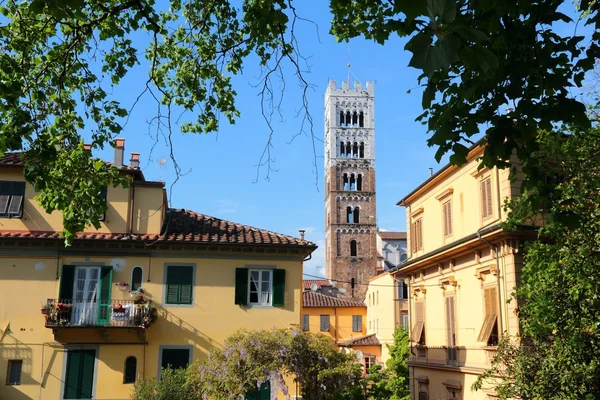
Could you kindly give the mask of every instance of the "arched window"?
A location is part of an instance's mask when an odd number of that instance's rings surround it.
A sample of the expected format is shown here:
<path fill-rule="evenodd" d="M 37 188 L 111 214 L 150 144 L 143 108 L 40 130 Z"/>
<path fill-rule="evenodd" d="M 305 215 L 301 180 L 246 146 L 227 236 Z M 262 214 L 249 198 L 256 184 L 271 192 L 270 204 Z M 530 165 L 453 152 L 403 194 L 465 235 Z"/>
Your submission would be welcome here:
<path fill-rule="evenodd" d="M 357 158 L 358 156 L 359 151 L 358 150 L 358 144 L 359 143 L 355 142 L 353 144 L 353 150 L 352 152 L 353 158 Z"/>
<path fill-rule="evenodd" d="M 343 174 L 343 190 L 349 190 L 349 185 L 348 176 L 345 172 L 345 174 Z"/>
<path fill-rule="evenodd" d="M 352 125 L 353 127 L 357 127 L 358 125 L 358 115 L 356 111 L 355 110 L 352 116 Z"/>
<path fill-rule="evenodd" d="M 141 267 L 137 266 L 133 268 L 131 278 L 131 290 L 139 290 L 142 286 L 143 275 L 143 271 Z"/>
<path fill-rule="evenodd" d="M 353 215 L 353 223 L 359 223 L 359 207 L 355 207 Z"/>
<path fill-rule="evenodd" d="M 340 115 L 339 117 L 340 121 L 339 122 L 339 126 L 344 126 L 345 121 L 344 120 L 344 111 L 340 111 Z"/>
<path fill-rule="evenodd" d="M 360 143 L 359 156 L 360 158 L 364 158 L 364 153 L 365 147 L 364 142 L 362 142 Z"/>
<path fill-rule="evenodd" d="M 136 372 L 137 366 L 137 362 L 136 357 L 132 356 L 130 356 L 126 358 L 125 363 L 124 376 L 123 383 L 126 384 L 131 384 L 135 383 L 136 379 L 137 371 Z"/>
<path fill-rule="evenodd" d="M 357 256 L 357 244 L 356 240 L 351 240 L 350 243 L 350 255 L 353 256 Z"/>
<path fill-rule="evenodd" d="M 356 184 L 357 189 L 355 190 L 359 191 L 362 191 L 362 175 L 360 174 L 358 174 L 357 179 L 357 186 Z"/>
<path fill-rule="evenodd" d="M 353 174 L 351 174 L 350 179 L 349 190 L 353 190 L 352 191 L 356 190 L 356 186 L 355 175 Z"/>
<path fill-rule="evenodd" d="M 352 209 L 351 207 L 347 207 L 346 212 L 346 223 L 353 223 L 353 214 Z"/>
<path fill-rule="evenodd" d="M 351 157 L 351 144 L 352 143 L 348 142 L 346 144 L 346 157 Z"/>
<path fill-rule="evenodd" d="M 364 112 L 362 111 L 360 111 L 359 116 L 359 127 L 364 127 Z"/>
<path fill-rule="evenodd" d="M 343 142 L 339 145 L 340 153 L 340 157 L 345 157 L 345 143 Z"/>
<path fill-rule="evenodd" d="M 349 111 L 346 112 L 346 116 L 345 123 L 346 121 L 346 126 L 351 126 L 351 112 Z"/>

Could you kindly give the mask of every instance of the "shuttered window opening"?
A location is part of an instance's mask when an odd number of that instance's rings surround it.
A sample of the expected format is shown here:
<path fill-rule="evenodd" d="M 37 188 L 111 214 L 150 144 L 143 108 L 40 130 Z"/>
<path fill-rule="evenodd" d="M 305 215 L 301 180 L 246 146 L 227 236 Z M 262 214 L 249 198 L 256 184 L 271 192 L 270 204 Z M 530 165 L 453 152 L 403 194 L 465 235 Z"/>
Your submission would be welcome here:
<path fill-rule="evenodd" d="M 452 235 L 452 203 L 453 202 L 449 201 L 443 204 L 443 216 L 444 232 L 444 236 L 448 236 Z"/>
<path fill-rule="evenodd" d="M 424 318 L 424 301 L 416 301 L 416 320 L 415 325 L 411 334 L 411 340 L 418 343 L 420 345 L 425 345 L 426 343 L 425 339 Z"/>
<path fill-rule="evenodd" d="M 329 332 L 330 330 L 330 316 L 328 315 L 320 315 L 320 331 L 325 332 Z"/>
<path fill-rule="evenodd" d="M 235 277 L 235 304 L 240 305 L 271 305 L 277 307 L 281 307 L 285 305 L 285 280 L 286 275 L 284 269 L 258 269 L 256 270 L 244 268 L 236 268 Z"/>
<path fill-rule="evenodd" d="M 21 380 L 22 368 L 23 360 L 8 360 L 6 383 L 7 386 L 14 386 L 21 385 Z"/>
<path fill-rule="evenodd" d="M 179 266 L 167 265 L 165 303 L 176 305 L 192 304 L 193 300 L 194 278 L 194 266 Z"/>
<path fill-rule="evenodd" d="M 492 200 L 491 181 L 491 176 L 481 180 L 480 183 L 481 212 L 482 219 L 487 219 L 493 216 Z"/>
<path fill-rule="evenodd" d="M 352 318 L 352 331 L 355 332 L 362 332 L 362 316 L 360 315 L 353 315 Z"/>
<path fill-rule="evenodd" d="M 449 362 L 457 362 L 456 335 L 456 329 L 455 306 L 455 300 L 454 296 L 449 296 L 445 298 L 446 324 L 446 331 L 448 351 L 447 352 L 447 358 Z"/>
<path fill-rule="evenodd" d="M 25 191 L 25 182 L 20 182 L 0 181 L 0 218 L 21 218 L 23 214 L 23 203 Z"/>
<path fill-rule="evenodd" d="M 487 343 L 487 345 L 494 346 L 498 344 L 499 335 L 497 322 L 499 310 L 498 309 L 498 296 L 496 287 L 484 288 L 484 292 L 485 316 L 477 341 Z"/>
<path fill-rule="evenodd" d="M 426 392 L 420 391 L 419 394 L 419 400 L 428 400 L 428 393 Z"/>
<path fill-rule="evenodd" d="M 304 314 L 303 316 L 302 314 L 302 330 L 305 331 L 309 331 L 309 316 L 308 314 Z"/>
<path fill-rule="evenodd" d="M 413 253 L 422 249 L 422 219 L 418 219 L 411 224 L 411 235 L 412 247 Z"/>
<path fill-rule="evenodd" d="M 132 356 L 129 356 L 125 361 L 124 376 L 123 383 L 126 384 L 131 384 L 135 383 L 136 379 L 137 371 L 137 361 L 136 357 Z"/>
<path fill-rule="evenodd" d="M 191 354 L 190 349 L 186 348 L 163 348 L 161 355 L 161 369 L 165 369 L 168 368 L 172 369 L 187 368 L 190 363 Z"/>
<path fill-rule="evenodd" d="M 67 353 L 67 361 L 64 380 L 64 399 L 92 399 L 93 392 L 94 370 L 96 351 L 92 349 L 86 350 L 69 350 Z"/>

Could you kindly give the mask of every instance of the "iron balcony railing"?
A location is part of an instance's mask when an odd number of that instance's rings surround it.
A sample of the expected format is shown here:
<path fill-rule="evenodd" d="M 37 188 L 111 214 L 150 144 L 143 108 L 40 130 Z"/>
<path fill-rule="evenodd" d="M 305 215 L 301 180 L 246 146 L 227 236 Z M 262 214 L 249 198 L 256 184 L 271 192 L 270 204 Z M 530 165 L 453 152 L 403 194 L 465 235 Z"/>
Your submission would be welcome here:
<path fill-rule="evenodd" d="M 156 310 L 149 303 L 137 304 L 132 300 L 114 300 L 105 302 L 94 300 L 58 299 L 48 299 L 46 304 L 42 309 L 46 321 L 45 326 L 49 328 L 64 327 L 132 327 L 147 328 L 156 318 Z"/>

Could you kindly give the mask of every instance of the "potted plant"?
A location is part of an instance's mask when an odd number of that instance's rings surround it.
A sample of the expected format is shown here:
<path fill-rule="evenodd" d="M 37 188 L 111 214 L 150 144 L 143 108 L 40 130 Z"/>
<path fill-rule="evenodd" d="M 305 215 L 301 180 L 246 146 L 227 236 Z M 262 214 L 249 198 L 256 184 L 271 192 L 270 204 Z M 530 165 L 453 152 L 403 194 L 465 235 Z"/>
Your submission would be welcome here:
<path fill-rule="evenodd" d="M 41 313 L 44 315 L 46 315 L 48 311 L 48 304 L 44 302 L 42 302 L 41 305 Z"/>
<path fill-rule="evenodd" d="M 70 311 L 72 304 L 68 303 L 57 302 L 55 306 L 56 310 L 56 312 L 61 313 Z"/>
<path fill-rule="evenodd" d="M 123 304 L 117 303 L 119 304 L 115 304 L 113 308 L 113 313 L 121 313 L 125 312 L 125 308 L 124 308 Z"/>
<path fill-rule="evenodd" d="M 123 281 L 116 283 L 117 288 L 122 291 L 126 291 L 129 285 L 129 284 Z"/>
<path fill-rule="evenodd" d="M 133 296 L 132 295 L 134 304 L 145 304 L 146 302 L 146 300 L 143 292 L 137 292 L 139 293 L 135 293 Z"/>

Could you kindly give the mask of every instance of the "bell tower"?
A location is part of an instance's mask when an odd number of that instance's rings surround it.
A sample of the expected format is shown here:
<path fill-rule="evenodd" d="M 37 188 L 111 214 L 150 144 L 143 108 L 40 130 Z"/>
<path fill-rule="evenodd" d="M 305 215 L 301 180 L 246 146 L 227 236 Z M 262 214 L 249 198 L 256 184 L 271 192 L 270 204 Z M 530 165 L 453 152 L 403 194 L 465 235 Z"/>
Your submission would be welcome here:
<path fill-rule="evenodd" d="M 363 300 L 366 292 L 366 282 L 376 274 L 377 259 L 376 240 L 377 229 L 376 222 L 375 172 L 374 87 L 373 82 L 367 82 L 365 88 L 357 81 L 351 89 L 349 82 L 343 82 L 340 90 L 335 81 L 330 80 L 325 96 L 325 228 L 326 276 L 336 281 L 336 286 L 344 288 L 347 296 Z M 353 289 L 350 282 L 356 282 Z"/>

